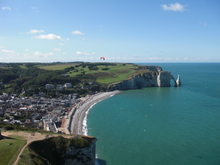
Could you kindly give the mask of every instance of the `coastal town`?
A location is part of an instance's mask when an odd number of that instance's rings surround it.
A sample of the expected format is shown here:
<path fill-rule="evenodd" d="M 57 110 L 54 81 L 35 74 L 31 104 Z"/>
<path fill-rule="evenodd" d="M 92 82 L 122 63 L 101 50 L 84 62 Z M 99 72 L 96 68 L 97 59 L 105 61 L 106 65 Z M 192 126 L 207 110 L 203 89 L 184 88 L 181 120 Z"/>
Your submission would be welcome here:
<path fill-rule="evenodd" d="M 22 127 L 33 127 L 56 133 L 60 133 L 69 134 L 73 133 L 78 134 L 87 134 L 83 128 L 83 121 L 85 120 L 86 114 L 90 107 L 96 103 L 111 96 L 120 92 L 121 91 L 113 91 L 111 92 L 100 92 L 92 95 L 88 95 L 84 97 L 81 97 L 77 94 L 73 94 L 63 95 L 58 98 L 44 97 L 43 93 L 39 94 L 35 94 L 30 97 L 20 97 L 16 94 L 1 93 L 0 98 L 0 118 L 2 122 L 7 124 L 18 125 Z M 47 89 L 49 85 L 47 83 L 46 87 Z"/>
<path fill-rule="evenodd" d="M 0 97 L 0 118 L 2 118 L 3 122 L 21 126 L 24 127 L 35 127 L 41 129 L 58 133 L 67 133 L 61 129 L 62 128 L 69 114 L 74 106 L 81 102 L 81 100 L 77 94 L 72 94 L 61 96 L 58 98 L 46 98 L 36 94 L 31 97 L 19 97 L 15 94 L 11 94 L 3 93 Z"/>

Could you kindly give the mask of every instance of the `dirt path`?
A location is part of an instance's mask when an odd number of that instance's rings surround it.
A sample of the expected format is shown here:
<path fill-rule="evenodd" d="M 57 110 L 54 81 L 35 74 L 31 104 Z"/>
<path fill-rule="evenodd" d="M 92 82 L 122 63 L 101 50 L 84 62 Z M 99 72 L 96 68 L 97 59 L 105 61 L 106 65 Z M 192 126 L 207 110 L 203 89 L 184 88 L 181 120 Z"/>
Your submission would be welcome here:
<path fill-rule="evenodd" d="M 27 146 L 29 144 L 33 141 L 45 139 L 45 135 L 44 135 L 40 133 L 35 133 L 33 134 L 25 132 L 2 132 L 2 135 L 5 136 L 14 135 L 22 137 L 26 140 L 26 143 L 20 151 L 17 157 L 15 163 L 14 161 L 13 165 L 17 165 L 18 162 L 21 154 L 22 154 L 23 151 Z"/>

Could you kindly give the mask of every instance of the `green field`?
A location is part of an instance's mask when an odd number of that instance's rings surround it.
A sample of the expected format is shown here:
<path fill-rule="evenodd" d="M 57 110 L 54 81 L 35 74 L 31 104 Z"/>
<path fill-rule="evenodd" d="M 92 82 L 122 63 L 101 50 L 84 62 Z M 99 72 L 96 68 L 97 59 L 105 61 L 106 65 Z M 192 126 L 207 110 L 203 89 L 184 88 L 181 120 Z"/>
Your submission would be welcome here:
<path fill-rule="evenodd" d="M 64 70 L 65 68 L 74 67 L 74 69 L 70 69 L 66 74 L 67 74 L 71 77 L 78 77 L 84 75 L 88 76 L 92 78 L 95 78 L 97 83 L 106 84 L 108 84 L 122 81 L 130 78 L 136 74 L 140 74 L 145 72 L 148 70 L 137 70 L 137 65 L 133 64 L 125 63 L 80 63 L 82 64 L 76 63 L 70 63 L 68 64 L 60 64 L 44 66 L 40 66 L 39 68 L 49 70 Z M 90 65 L 94 65 L 98 68 L 96 70 L 89 68 Z"/>
<path fill-rule="evenodd" d="M 128 64 L 124 65 L 122 64 L 118 64 L 114 66 L 97 65 L 99 66 L 97 66 L 99 69 L 95 71 L 93 70 L 89 70 L 89 68 L 87 67 L 83 68 L 82 66 L 76 68 L 76 69 L 69 72 L 67 73 L 72 77 L 77 76 L 81 74 L 83 73 L 81 72 L 85 72 L 86 75 L 89 75 L 97 77 L 97 82 L 100 83 L 108 84 L 111 83 L 121 81 L 130 77 L 131 77 L 132 74 L 136 72 L 135 71 L 134 69 L 136 66 L 132 64 Z M 109 70 L 101 70 L 107 68 Z"/>
<path fill-rule="evenodd" d="M 39 68 L 49 70 L 63 70 L 66 68 L 73 66 L 76 68 L 71 70 L 70 71 L 66 73 L 69 74 L 70 77 L 74 77 L 82 75 L 82 74 L 91 76 L 96 78 L 96 81 L 99 83 L 108 84 L 110 83 L 122 81 L 122 80 L 127 79 L 133 75 L 136 71 L 133 69 L 136 68 L 136 65 L 132 64 L 128 64 L 116 63 L 118 64 L 112 63 L 100 63 L 96 65 L 98 69 L 96 70 L 91 70 L 87 67 L 90 65 L 86 64 L 82 65 L 71 63 L 69 64 L 60 64 L 44 66 L 40 66 Z M 102 70 L 105 69 L 107 70 Z"/>
<path fill-rule="evenodd" d="M 68 67 L 74 66 L 77 64 L 71 63 L 67 64 L 59 64 L 51 65 L 43 66 L 39 66 L 40 69 L 51 70 L 62 70 Z"/>
<path fill-rule="evenodd" d="M 11 69 L 13 67 L 0 67 L 2 69 Z"/>
<path fill-rule="evenodd" d="M 119 75 L 119 72 L 113 72 L 116 73 L 114 76 L 110 77 L 99 77 L 97 80 L 97 82 L 107 84 L 117 82 L 130 78 L 131 76 L 135 71 L 130 69 L 124 69 L 124 73 L 120 73 Z"/>
<path fill-rule="evenodd" d="M 18 66 L 22 69 L 27 69 L 29 68 L 24 65 L 23 65 Z"/>
<path fill-rule="evenodd" d="M 4 139 L 0 140 L 0 165 L 11 165 L 16 160 L 17 156 L 22 148 L 26 143 L 26 140 L 22 139 L 23 138 L 19 136 L 15 136 L 11 135 L 6 138 L 8 139 Z M 12 145 L 8 145 L 11 143 L 12 143 Z"/>

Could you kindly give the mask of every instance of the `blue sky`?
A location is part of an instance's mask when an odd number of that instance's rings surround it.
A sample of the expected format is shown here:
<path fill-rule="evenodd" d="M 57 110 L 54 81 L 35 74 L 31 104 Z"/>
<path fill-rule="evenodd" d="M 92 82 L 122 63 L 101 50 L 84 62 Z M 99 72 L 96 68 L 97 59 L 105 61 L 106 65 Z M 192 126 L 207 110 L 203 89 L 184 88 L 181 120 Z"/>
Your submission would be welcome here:
<path fill-rule="evenodd" d="M 0 0 L 0 62 L 55 62 L 59 61 L 64 62 L 76 61 L 95 62 L 100 61 L 100 57 L 105 57 L 107 62 L 133 62 L 131 63 L 143 62 L 147 63 L 154 62 L 220 62 L 220 0 L 203 0 L 199 1 L 191 0 L 181 0 L 177 1 L 163 0 L 129 0 L 125 1 L 119 0 L 53 0 L 31 0 L 27 1 L 21 0 Z"/>

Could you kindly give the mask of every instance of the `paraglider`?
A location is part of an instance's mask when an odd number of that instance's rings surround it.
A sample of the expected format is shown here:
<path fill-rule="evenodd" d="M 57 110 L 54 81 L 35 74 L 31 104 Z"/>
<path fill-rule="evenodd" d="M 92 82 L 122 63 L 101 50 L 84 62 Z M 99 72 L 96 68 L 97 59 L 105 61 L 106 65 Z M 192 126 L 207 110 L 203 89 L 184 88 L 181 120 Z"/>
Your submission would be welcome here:
<path fill-rule="evenodd" d="M 105 57 L 100 57 L 100 60 L 105 60 Z"/>

